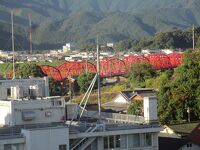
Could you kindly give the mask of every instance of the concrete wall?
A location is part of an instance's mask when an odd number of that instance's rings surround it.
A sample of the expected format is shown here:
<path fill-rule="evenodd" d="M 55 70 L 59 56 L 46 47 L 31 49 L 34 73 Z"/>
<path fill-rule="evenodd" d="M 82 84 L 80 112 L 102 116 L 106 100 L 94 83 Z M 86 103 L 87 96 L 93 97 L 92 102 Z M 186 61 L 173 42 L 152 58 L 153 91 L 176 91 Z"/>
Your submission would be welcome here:
<path fill-rule="evenodd" d="M 18 87 L 22 89 L 23 89 L 23 93 L 24 97 L 28 97 L 29 95 L 29 90 L 30 86 L 33 86 L 38 85 L 38 90 L 39 88 L 38 93 L 40 94 L 40 98 L 41 96 L 44 97 L 49 96 L 49 85 L 48 78 L 44 77 L 45 78 L 38 78 L 22 79 L 6 80 L 0 80 L 0 95 L 5 95 L 5 93 L 7 94 L 7 89 L 13 87 Z M 7 99 L 7 95 L 6 96 L 6 98 L 4 98 L 5 96 L 1 97 L 2 101 L 3 100 Z"/>
<path fill-rule="evenodd" d="M 157 120 L 157 100 L 155 96 L 151 96 L 153 97 L 144 97 L 143 103 L 144 111 L 144 116 L 147 123 L 156 122 Z"/>
<path fill-rule="evenodd" d="M 77 104 L 73 103 L 69 103 L 67 104 L 66 105 L 66 111 L 67 117 L 66 115 L 67 119 L 68 120 L 73 119 L 77 119 L 78 112 L 81 112 L 77 110 L 81 108 L 77 108 L 79 107 Z"/>
<path fill-rule="evenodd" d="M 25 149 L 26 150 L 59 150 L 59 145 L 63 145 L 66 144 L 67 148 L 67 150 L 69 150 L 69 131 L 67 127 L 58 127 L 56 128 L 36 129 L 32 130 L 23 130 L 22 132 L 26 138 Z"/>
<path fill-rule="evenodd" d="M 0 101 L 0 112 L 1 116 L 0 119 L 0 124 L 5 125 L 11 126 L 18 125 L 32 124 L 43 123 L 62 122 L 64 121 L 65 117 L 65 104 L 64 100 L 58 99 L 60 100 L 54 99 L 50 99 L 52 100 L 46 99 L 48 100 L 41 100 L 13 101 Z"/>
<path fill-rule="evenodd" d="M 58 122 L 62 122 L 65 117 L 65 113 L 64 100 L 59 99 L 61 100 L 51 99 L 53 100 L 38 100 L 20 101 L 13 101 L 12 104 L 12 125 L 19 125 L 30 124 L 45 123 Z M 35 118 L 31 120 L 27 120 L 23 119 L 23 115 L 22 114 L 28 112 L 32 112 L 35 114 Z M 57 102 L 53 104 L 53 102 Z M 60 104 L 62 105 L 59 105 Z"/>

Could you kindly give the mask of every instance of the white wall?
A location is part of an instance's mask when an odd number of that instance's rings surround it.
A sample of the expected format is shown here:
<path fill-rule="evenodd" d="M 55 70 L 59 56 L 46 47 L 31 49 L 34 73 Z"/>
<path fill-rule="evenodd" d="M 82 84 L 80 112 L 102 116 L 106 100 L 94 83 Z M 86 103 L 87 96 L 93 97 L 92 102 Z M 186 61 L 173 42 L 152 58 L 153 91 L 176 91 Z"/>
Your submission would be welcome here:
<path fill-rule="evenodd" d="M 46 128 L 42 129 L 26 130 L 22 130 L 22 132 L 26 138 L 25 149 L 23 150 L 59 150 L 59 145 L 67 144 L 67 150 L 69 150 L 69 131 L 67 127 L 58 127 L 56 128 Z"/>
<path fill-rule="evenodd" d="M 128 103 L 126 99 L 120 94 L 114 99 L 114 102 L 121 103 Z"/>
<path fill-rule="evenodd" d="M 0 101 L 0 125 L 9 125 L 11 122 L 11 101 Z"/>
<path fill-rule="evenodd" d="M 181 137 L 177 135 L 174 131 L 167 126 L 164 126 L 164 128 L 161 132 L 160 130 L 159 137 L 166 137 L 177 138 L 181 138 Z"/>

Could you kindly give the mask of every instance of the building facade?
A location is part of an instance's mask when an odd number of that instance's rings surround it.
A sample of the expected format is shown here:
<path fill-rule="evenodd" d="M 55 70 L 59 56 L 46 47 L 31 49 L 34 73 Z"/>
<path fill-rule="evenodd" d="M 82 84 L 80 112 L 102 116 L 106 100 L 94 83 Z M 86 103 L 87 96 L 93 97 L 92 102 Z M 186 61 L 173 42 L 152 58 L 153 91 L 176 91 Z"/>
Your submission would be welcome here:
<path fill-rule="evenodd" d="M 43 91 L 48 91 L 49 88 L 45 78 L 39 79 L 35 82 L 31 82 L 37 79 L 28 79 L 21 84 L 21 79 L 17 80 L 2 81 L 0 88 L 3 89 L 11 89 L 12 96 L 9 96 L 9 92 L 5 94 L 3 99 L 0 100 L 0 115 L 0 123 L 2 127 L 0 129 L 0 150 L 76 150 L 158 150 L 158 133 L 162 129 L 157 123 L 157 109 L 156 97 L 146 97 L 144 101 L 144 109 L 145 111 L 144 116 L 140 116 L 141 120 L 138 122 L 137 117 L 129 116 L 125 114 L 116 114 L 102 113 L 101 121 L 97 119 L 98 115 L 89 115 L 89 112 L 85 111 L 85 117 L 79 119 L 79 111 L 75 111 L 81 108 L 75 104 L 67 103 L 60 97 L 44 97 L 49 94 L 42 92 L 44 95 L 41 96 L 41 93 L 34 91 L 34 98 L 29 91 L 25 98 L 21 97 L 19 93 L 23 93 L 33 85 L 39 88 L 43 87 Z M 16 89 L 12 88 L 10 87 L 16 87 Z"/>

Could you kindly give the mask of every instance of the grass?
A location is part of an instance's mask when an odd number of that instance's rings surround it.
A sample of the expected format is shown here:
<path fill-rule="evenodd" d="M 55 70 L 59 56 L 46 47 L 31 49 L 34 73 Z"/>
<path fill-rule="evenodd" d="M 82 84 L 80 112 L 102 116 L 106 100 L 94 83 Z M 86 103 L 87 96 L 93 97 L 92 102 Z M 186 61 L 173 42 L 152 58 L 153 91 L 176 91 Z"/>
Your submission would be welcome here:
<path fill-rule="evenodd" d="M 113 92 L 107 93 L 109 92 L 105 93 L 102 93 L 101 96 L 101 102 L 102 104 L 107 102 L 111 101 L 117 96 L 118 92 Z M 90 95 L 88 102 L 88 104 L 97 104 L 98 103 L 97 100 L 97 93 L 94 93 Z M 78 96 L 75 97 L 74 100 L 75 103 L 80 103 L 84 95 L 83 93 L 82 95 Z"/>
<path fill-rule="evenodd" d="M 101 87 L 101 100 L 102 104 L 113 100 L 119 93 L 120 91 L 124 90 L 128 90 L 124 84 L 118 84 L 111 86 L 107 86 Z M 88 104 L 97 104 L 97 90 L 94 90 L 91 94 L 88 101 Z M 80 102 L 82 99 L 84 95 L 85 94 L 80 94 L 82 95 L 76 96 L 74 98 L 74 102 L 79 103 L 80 103 Z"/>
<path fill-rule="evenodd" d="M 64 64 L 64 61 L 56 60 L 52 62 L 43 61 L 37 62 L 30 62 L 20 63 L 16 64 L 16 66 L 27 65 L 25 64 L 29 65 L 27 64 L 31 65 L 29 64 L 45 65 L 49 65 L 55 67 L 61 65 L 63 62 Z M 3 76 L 4 76 L 10 73 L 11 71 L 12 73 L 12 63 L 2 63 L 4 64 L 0 64 L 0 75 Z"/>

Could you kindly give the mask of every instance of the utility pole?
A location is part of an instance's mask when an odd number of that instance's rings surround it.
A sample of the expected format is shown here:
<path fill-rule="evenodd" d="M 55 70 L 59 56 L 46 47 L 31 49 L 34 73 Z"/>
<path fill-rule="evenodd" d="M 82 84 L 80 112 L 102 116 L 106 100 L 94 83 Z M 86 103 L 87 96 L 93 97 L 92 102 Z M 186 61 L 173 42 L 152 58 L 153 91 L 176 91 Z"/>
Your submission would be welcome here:
<path fill-rule="evenodd" d="M 88 72 L 88 52 L 86 52 L 86 56 L 87 54 L 86 59 L 86 75 Z"/>
<path fill-rule="evenodd" d="M 14 31 L 13 18 L 13 9 L 11 12 L 11 23 L 12 37 L 12 45 L 13 59 L 13 78 L 11 79 L 15 79 L 15 53 L 14 55 L 15 51 L 14 38 Z"/>
<path fill-rule="evenodd" d="M 30 49 L 30 54 L 32 54 L 32 24 L 31 17 L 31 13 L 28 14 L 29 20 L 29 35 Z"/>
<path fill-rule="evenodd" d="M 192 40 L 193 38 L 193 51 L 195 48 L 195 28 L 193 24 L 192 32 L 193 34 L 192 33 L 193 37 Z"/>
<path fill-rule="evenodd" d="M 190 107 L 187 108 L 188 118 L 188 122 L 190 122 Z"/>
<path fill-rule="evenodd" d="M 101 93 L 100 88 L 100 61 L 99 56 L 100 58 L 99 54 L 100 55 L 99 49 L 98 36 L 97 37 L 97 75 L 98 89 L 98 111 L 99 119 L 99 123 L 101 123 L 101 94 L 100 91 Z"/>

